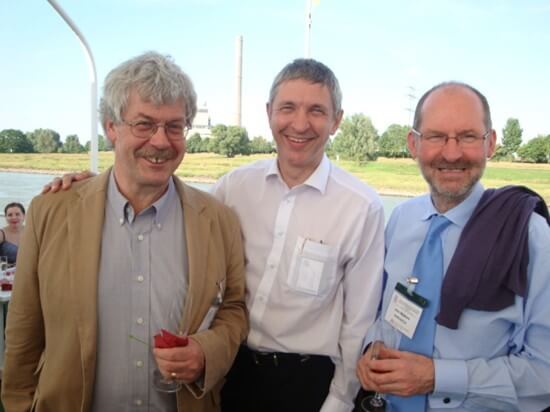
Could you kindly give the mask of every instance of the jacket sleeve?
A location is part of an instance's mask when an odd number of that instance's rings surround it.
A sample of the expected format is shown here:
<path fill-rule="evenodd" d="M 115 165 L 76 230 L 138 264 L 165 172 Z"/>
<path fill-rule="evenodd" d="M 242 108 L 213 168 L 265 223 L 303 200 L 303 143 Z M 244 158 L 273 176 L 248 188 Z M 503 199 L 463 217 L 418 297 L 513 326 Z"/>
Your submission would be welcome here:
<path fill-rule="evenodd" d="M 40 248 L 37 225 L 41 224 L 37 220 L 35 210 L 38 208 L 33 200 L 27 216 L 27 221 L 20 244 L 14 286 L 7 319 L 5 361 L 2 379 L 2 400 L 5 410 L 12 412 L 27 411 L 31 410 L 34 396 L 37 387 L 40 365 L 40 360 L 44 347 L 45 339 L 38 278 L 38 261 Z"/>
<path fill-rule="evenodd" d="M 196 384 L 188 385 L 193 395 L 200 398 L 222 380 L 231 367 L 241 342 L 245 339 L 248 333 L 248 319 L 245 302 L 245 280 L 244 255 L 241 232 L 237 217 L 232 211 L 224 207 L 220 222 L 221 232 L 225 253 L 220 255 L 225 255 L 225 275 L 226 282 L 224 295 L 222 303 L 215 316 L 209 329 L 190 336 L 199 343 L 205 354 L 206 363 L 204 378 L 200 385 Z"/>

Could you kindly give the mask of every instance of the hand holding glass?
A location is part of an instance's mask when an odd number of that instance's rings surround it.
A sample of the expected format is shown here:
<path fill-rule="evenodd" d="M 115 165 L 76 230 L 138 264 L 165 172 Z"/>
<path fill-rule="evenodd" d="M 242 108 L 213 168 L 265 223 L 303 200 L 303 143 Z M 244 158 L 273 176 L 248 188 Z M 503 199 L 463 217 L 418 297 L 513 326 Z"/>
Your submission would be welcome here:
<path fill-rule="evenodd" d="M 393 349 L 397 347 L 399 339 L 399 333 L 395 328 L 382 318 L 379 318 L 375 325 L 374 336 L 373 342 L 371 344 L 371 359 L 378 359 L 381 347 L 385 346 L 387 348 Z M 387 412 L 391 410 L 391 406 L 381 393 L 377 392 L 372 395 L 365 397 L 361 403 L 361 410 L 364 412 Z"/>
<path fill-rule="evenodd" d="M 176 299 L 169 313 L 165 329 L 167 331 L 179 337 L 183 337 L 187 336 L 187 330 L 183 330 L 180 322 L 183 312 L 182 308 L 183 304 L 182 299 Z M 153 373 L 153 385 L 158 392 L 174 393 L 181 389 L 181 383 L 176 380 L 173 373 L 170 379 L 165 379 L 158 368 L 156 368 Z M 180 344 L 180 345 L 176 344 L 172 345 L 167 346 L 169 347 L 185 346 Z M 191 305 L 189 301 L 187 305 Z M 159 334 L 163 334 L 160 330 Z M 160 339 L 162 339 L 161 335 Z"/>
<path fill-rule="evenodd" d="M 8 268 L 8 260 L 7 256 L 1 256 L 0 259 L 0 270 L 3 271 L 7 270 Z"/>

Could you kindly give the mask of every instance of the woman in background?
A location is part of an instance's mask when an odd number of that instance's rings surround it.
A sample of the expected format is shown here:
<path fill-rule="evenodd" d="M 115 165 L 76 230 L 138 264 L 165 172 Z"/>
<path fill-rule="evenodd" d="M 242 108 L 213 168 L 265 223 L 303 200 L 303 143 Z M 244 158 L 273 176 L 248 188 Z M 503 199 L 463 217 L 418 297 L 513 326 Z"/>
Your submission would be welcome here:
<path fill-rule="evenodd" d="M 7 224 L 4 228 L 0 229 L 0 257 L 7 257 L 8 264 L 15 264 L 16 262 L 17 251 L 21 233 L 22 233 L 24 226 L 23 224 L 25 216 L 25 209 L 23 205 L 17 202 L 12 202 L 5 206 L 4 213 Z"/>

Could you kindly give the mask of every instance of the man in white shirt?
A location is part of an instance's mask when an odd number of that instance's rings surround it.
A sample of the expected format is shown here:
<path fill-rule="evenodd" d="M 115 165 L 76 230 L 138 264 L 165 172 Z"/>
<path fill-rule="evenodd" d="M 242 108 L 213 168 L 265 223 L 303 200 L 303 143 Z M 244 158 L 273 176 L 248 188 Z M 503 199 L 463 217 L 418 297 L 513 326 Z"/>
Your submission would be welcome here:
<path fill-rule="evenodd" d="M 330 136 L 337 130 L 343 115 L 339 84 L 332 71 L 322 63 L 309 59 L 298 59 L 286 66 L 275 78 L 266 108 L 278 155 L 276 159 L 264 160 L 237 169 L 222 177 L 213 188 L 213 194 L 237 213 L 242 225 L 246 257 L 247 305 L 250 316 L 250 332 L 235 361 L 222 392 L 222 408 L 224 412 L 269 411 L 350 411 L 353 407 L 353 397 L 359 386 L 354 369 L 359 356 L 364 332 L 374 320 L 380 296 L 384 248 L 383 243 L 383 209 L 377 194 L 369 187 L 330 162 L 323 151 Z"/>

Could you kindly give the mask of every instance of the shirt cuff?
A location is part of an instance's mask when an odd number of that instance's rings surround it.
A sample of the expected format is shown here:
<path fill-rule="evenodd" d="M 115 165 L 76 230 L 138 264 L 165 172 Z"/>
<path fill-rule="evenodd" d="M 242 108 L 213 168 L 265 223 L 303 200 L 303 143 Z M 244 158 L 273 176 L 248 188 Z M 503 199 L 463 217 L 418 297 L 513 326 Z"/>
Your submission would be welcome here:
<path fill-rule="evenodd" d="M 348 412 L 353 409 L 353 405 L 351 405 L 341 400 L 335 396 L 329 393 L 329 394 L 325 400 L 321 409 L 320 412 Z"/>
<path fill-rule="evenodd" d="M 438 359 L 433 359 L 435 372 L 435 377 L 434 392 L 428 397 L 430 408 L 455 408 L 461 405 L 467 395 L 468 381 L 468 374 L 466 361 L 462 360 Z"/>

